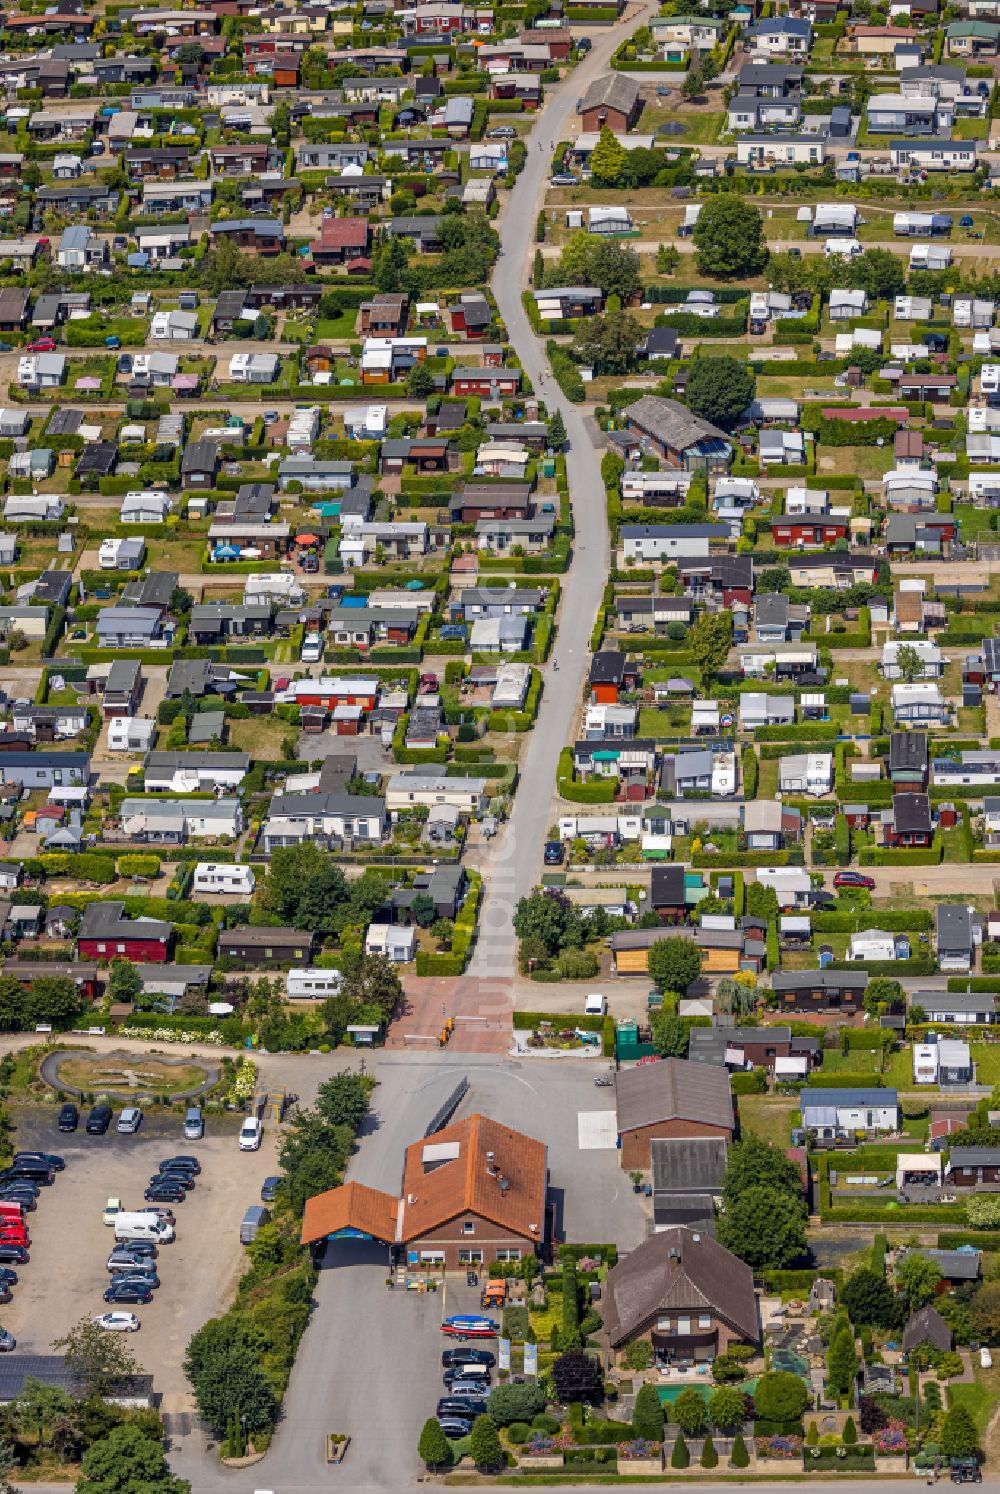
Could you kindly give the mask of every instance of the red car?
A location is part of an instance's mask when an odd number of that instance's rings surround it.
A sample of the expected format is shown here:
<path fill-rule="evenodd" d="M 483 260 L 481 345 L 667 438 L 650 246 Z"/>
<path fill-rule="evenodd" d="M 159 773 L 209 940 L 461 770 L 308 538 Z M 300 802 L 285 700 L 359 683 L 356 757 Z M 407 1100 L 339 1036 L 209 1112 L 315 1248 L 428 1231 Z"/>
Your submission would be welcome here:
<path fill-rule="evenodd" d="M 56 350 L 56 344 L 53 338 L 49 337 L 42 337 L 28 344 L 27 351 L 35 353 L 52 352 Z"/>
<path fill-rule="evenodd" d="M 875 880 L 871 877 L 855 871 L 837 871 L 832 882 L 835 888 L 854 887 L 869 890 L 874 890 L 876 886 Z"/>

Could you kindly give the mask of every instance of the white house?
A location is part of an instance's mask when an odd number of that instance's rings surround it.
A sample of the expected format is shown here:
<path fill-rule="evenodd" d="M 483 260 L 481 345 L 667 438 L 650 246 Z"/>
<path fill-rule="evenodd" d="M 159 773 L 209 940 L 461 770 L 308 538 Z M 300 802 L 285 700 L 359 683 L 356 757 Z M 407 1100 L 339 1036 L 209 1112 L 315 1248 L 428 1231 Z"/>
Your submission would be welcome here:
<path fill-rule="evenodd" d="M 819 1139 L 831 1139 L 858 1131 L 893 1131 L 899 1127 L 900 1111 L 897 1092 L 891 1089 L 848 1089 L 803 1089 L 801 1109 L 803 1126 L 808 1130 L 816 1132 Z"/>
<path fill-rule="evenodd" d="M 368 928 L 365 940 L 365 952 L 370 955 L 381 955 L 395 963 L 408 963 L 414 959 L 416 951 L 416 929 L 412 926 L 400 926 L 383 923 L 373 923 Z"/>
<path fill-rule="evenodd" d="M 148 754 L 144 766 L 145 789 L 147 793 L 191 793 L 226 788 L 235 789 L 241 784 L 250 767 L 250 755 L 242 752 L 210 751 L 153 751 Z"/>
<path fill-rule="evenodd" d="M 913 1048 L 912 1059 L 913 1081 L 917 1084 L 936 1084 L 938 1080 L 938 1043 L 914 1043 Z"/>
<path fill-rule="evenodd" d="M 897 725 L 937 725 L 946 723 L 948 716 L 948 705 L 938 685 L 928 681 L 921 681 L 912 683 L 900 683 L 892 685 L 892 705 L 894 720 Z"/>
<path fill-rule="evenodd" d="M 108 724 L 107 743 L 109 751 L 135 753 L 147 751 L 156 737 L 157 723 L 151 718 L 136 716 L 117 716 L 109 719 Z"/>
<path fill-rule="evenodd" d="M 130 524 L 149 524 L 162 523 L 172 508 L 174 502 L 168 493 L 152 490 L 137 490 L 126 493 L 120 508 L 120 522 Z"/>
<path fill-rule="evenodd" d="M 229 893 L 249 896 L 253 894 L 256 883 L 255 873 L 249 865 L 230 863 L 198 863 L 195 868 L 193 882 L 193 890 L 197 893 Z"/>
<path fill-rule="evenodd" d="M 766 886 L 772 887 L 777 894 L 780 908 L 803 908 L 809 905 L 812 893 L 812 884 L 808 871 L 801 867 L 763 867 L 757 869 L 757 880 Z"/>
<path fill-rule="evenodd" d="M 931 679 L 940 677 L 944 673 L 945 661 L 937 644 L 929 640 L 916 638 L 900 640 L 887 640 L 883 647 L 881 667 L 885 679 L 897 680 L 903 677 L 899 661 L 899 653 L 902 648 L 911 649 L 919 658 L 919 667 L 916 678 Z"/>
<path fill-rule="evenodd" d="M 786 795 L 804 793 L 814 797 L 822 796 L 832 791 L 834 778 L 833 757 L 828 753 L 810 753 L 806 754 L 793 754 L 779 759 L 779 790 Z"/>
<path fill-rule="evenodd" d="M 890 961 L 896 959 L 896 947 L 894 934 L 877 929 L 867 929 L 851 934 L 847 959 L 854 961 Z"/>

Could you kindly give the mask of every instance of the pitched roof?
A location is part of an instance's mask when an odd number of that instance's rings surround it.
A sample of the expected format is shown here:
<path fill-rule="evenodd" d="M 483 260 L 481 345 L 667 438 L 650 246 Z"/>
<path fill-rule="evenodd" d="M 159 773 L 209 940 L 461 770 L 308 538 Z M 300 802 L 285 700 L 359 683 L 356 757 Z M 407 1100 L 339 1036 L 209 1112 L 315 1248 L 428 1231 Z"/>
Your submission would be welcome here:
<path fill-rule="evenodd" d="M 613 73 L 596 78 L 577 105 L 577 112 L 582 113 L 595 108 L 608 106 L 627 114 L 634 109 L 639 97 L 639 86 L 634 80 L 620 73 Z"/>
<path fill-rule="evenodd" d="M 547 1182 L 547 1154 L 545 1144 L 477 1113 L 442 1129 L 406 1148 L 400 1239 L 407 1241 L 426 1235 L 461 1213 L 472 1212 L 500 1228 L 525 1237 L 541 1238 L 544 1228 Z"/>
<path fill-rule="evenodd" d="M 673 1058 L 666 1058 L 654 1063 L 640 1065 L 633 1069 L 620 1071 L 616 1077 L 617 1121 L 620 1134 L 667 1120 L 680 1119 L 733 1129 L 733 1110 L 728 1071 L 724 1068 Z"/>
<path fill-rule="evenodd" d="M 352 1181 L 337 1188 L 323 1192 L 306 1201 L 302 1227 L 302 1242 L 308 1244 L 322 1239 L 343 1229 L 354 1229 L 385 1243 L 395 1242 L 399 1202 L 394 1196 Z"/>
<path fill-rule="evenodd" d="M 909 1318 L 904 1328 L 902 1344 L 904 1352 L 909 1351 L 926 1341 L 942 1351 L 949 1351 L 952 1346 L 952 1331 L 936 1309 L 929 1304 Z"/>
<path fill-rule="evenodd" d="M 722 430 L 699 417 L 686 406 L 677 401 L 648 394 L 625 408 L 624 413 L 628 421 L 664 444 L 676 450 L 682 450 L 707 440 L 730 440 Z"/>
<path fill-rule="evenodd" d="M 727 1161 L 727 1143 L 723 1137 L 692 1137 L 688 1138 L 656 1138 L 651 1141 L 651 1154 L 654 1191 L 687 1191 L 705 1192 L 721 1188 Z"/>
<path fill-rule="evenodd" d="M 760 1332 L 752 1269 L 706 1233 L 676 1226 L 654 1235 L 613 1267 L 607 1276 L 604 1317 L 611 1344 L 616 1347 L 637 1333 L 658 1311 L 687 1312 L 711 1310 L 745 1339 L 759 1342 Z"/>

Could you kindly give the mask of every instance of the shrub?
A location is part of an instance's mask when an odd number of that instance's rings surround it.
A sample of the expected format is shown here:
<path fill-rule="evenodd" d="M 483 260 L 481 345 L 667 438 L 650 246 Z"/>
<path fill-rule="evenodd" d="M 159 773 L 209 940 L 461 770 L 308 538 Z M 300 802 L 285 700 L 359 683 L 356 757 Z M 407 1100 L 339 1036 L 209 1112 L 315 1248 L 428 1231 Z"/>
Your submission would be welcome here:
<path fill-rule="evenodd" d="M 700 1460 L 701 1466 L 707 1469 L 715 1468 L 718 1464 L 718 1454 L 713 1441 L 711 1435 L 707 1434 L 704 1441 Z"/>
<path fill-rule="evenodd" d="M 632 1420 L 632 1426 L 636 1436 L 654 1441 L 662 1440 L 664 1419 L 663 1407 L 655 1386 L 646 1382 L 641 1387 L 636 1398 Z"/>
<path fill-rule="evenodd" d="M 512 1423 L 508 1426 L 507 1433 L 508 1439 L 513 1446 L 522 1445 L 527 1442 L 531 1434 L 531 1428 L 529 1424 L 525 1422 L 518 1421 Z"/>
<path fill-rule="evenodd" d="M 651 1342 L 646 1339 L 636 1339 L 627 1346 L 624 1355 L 624 1362 L 627 1368 L 636 1371 L 646 1370 L 652 1366 L 654 1356 Z"/>
<path fill-rule="evenodd" d="M 845 1422 L 842 1435 L 842 1440 L 845 1445 L 852 1445 L 857 1443 L 858 1439 L 858 1434 L 856 1425 L 852 1416 L 848 1416 Z"/>
<path fill-rule="evenodd" d="M 686 1469 L 690 1464 L 690 1455 L 683 1434 L 679 1432 L 672 1449 L 670 1462 L 673 1469 Z"/>
<path fill-rule="evenodd" d="M 538 1385 L 533 1383 L 505 1383 L 496 1386 L 490 1393 L 488 1404 L 489 1415 L 498 1426 L 507 1426 L 517 1422 L 529 1421 L 544 1410 L 545 1397 Z"/>
<path fill-rule="evenodd" d="M 732 1467 L 742 1469 L 749 1466 L 749 1454 L 741 1431 L 735 1436 L 730 1461 Z"/>

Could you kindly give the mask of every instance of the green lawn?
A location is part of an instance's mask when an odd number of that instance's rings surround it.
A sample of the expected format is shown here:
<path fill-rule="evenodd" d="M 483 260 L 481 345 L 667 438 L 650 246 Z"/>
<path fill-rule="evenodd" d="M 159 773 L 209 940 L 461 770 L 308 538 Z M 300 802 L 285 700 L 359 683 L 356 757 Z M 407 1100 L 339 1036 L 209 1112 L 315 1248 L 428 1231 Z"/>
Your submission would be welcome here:
<path fill-rule="evenodd" d="M 788 1148 L 792 1119 L 799 1107 L 795 1099 L 760 1095 L 743 1095 L 738 1097 L 737 1102 L 742 1130 L 756 1135 L 782 1149 Z"/>
<path fill-rule="evenodd" d="M 986 1043 L 973 1043 L 971 1047 L 971 1055 L 976 1067 L 976 1078 L 978 1084 L 994 1086 L 1000 1082 L 1000 1046 Z"/>
<path fill-rule="evenodd" d="M 890 1054 L 889 1068 L 886 1077 L 887 1086 L 903 1090 L 914 1089 L 911 1049 L 907 1046 Z M 936 1085 L 920 1085 L 920 1090 L 929 1094 L 939 1092 Z"/>
<path fill-rule="evenodd" d="M 835 1050 L 824 1050 L 822 1057 L 822 1068 L 824 1072 L 837 1073 L 879 1073 L 875 1050 L 861 1049 L 850 1051 L 845 1054 Z"/>
<path fill-rule="evenodd" d="M 675 122 L 684 126 L 685 133 L 672 138 L 682 145 L 715 143 L 727 117 L 724 112 L 704 111 L 697 112 L 656 110 L 656 125 Z"/>
<path fill-rule="evenodd" d="M 990 1370 L 984 1370 L 975 1362 L 974 1367 L 975 1379 L 973 1383 L 950 1384 L 946 1392 L 949 1405 L 963 1404 L 969 1412 L 980 1435 L 984 1432 L 997 1408 L 1000 1391 L 1000 1369 L 996 1366 Z"/>
<path fill-rule="evenodd" d="M 968 504 L 954 504 L 952 512 L 958 522 L 962 538 L 966 540 L 976 539 L 982 536 L 993 534 L 993 511 L 972 506 Z"/>
<path fill-rule="evenodd" d="M 328 341 L 351 340 L 355 337 L 355 325 L 357 317 L 357 309 L 347 309 L 334 318 L 318 320 L 315 329 L 315 337 L 317 342 Z"/>

